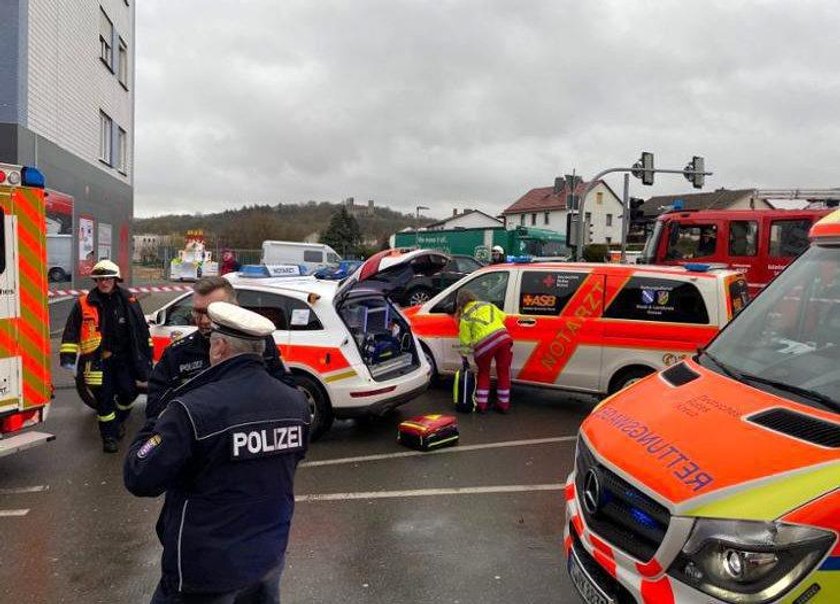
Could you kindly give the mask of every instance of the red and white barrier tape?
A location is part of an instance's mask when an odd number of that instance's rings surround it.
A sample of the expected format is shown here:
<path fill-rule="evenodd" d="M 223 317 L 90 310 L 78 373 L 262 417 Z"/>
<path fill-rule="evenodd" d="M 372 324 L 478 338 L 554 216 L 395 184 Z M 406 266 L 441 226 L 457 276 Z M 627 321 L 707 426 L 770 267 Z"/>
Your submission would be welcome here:
<path fill-rule="evenodd" d="M 171 286 L 157 286 L 135 287 L 126 288 L 129 292 L 136 293 L 150 293 L 177 292 L 192 291 L 192 286 L 184 285 L 173 285 Z M 87 294 L 91 290 L 83 289 L 71 289 L 69 290 L 49 290 L 48 297 L 79 296 Z"/>

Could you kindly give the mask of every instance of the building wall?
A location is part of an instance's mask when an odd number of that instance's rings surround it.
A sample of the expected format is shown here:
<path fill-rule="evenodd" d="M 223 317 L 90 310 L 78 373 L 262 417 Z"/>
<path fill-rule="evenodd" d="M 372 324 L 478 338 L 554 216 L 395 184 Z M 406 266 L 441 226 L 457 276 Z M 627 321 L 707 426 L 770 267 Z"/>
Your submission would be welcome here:
<path fill-rule="evenodd" d="M 477 212 L 467 214 L 463 214 L 447 219 L 443 224 L 429 228 L 435 230 L 442 230 L 456 228 L 494 228 L 502 225 L 501 221 Z"/>

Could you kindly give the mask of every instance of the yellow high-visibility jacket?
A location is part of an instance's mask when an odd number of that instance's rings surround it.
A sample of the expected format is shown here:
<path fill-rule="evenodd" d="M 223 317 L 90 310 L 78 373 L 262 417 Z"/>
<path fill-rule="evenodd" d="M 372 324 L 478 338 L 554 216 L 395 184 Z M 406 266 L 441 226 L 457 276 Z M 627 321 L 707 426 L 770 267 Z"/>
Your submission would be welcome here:
<path fill-rule="evenodd" d="M 490 302 L 476 301 L 467 304 L 460 317 L 459 328 L 459 337 L 461 353 L 465 355 L 472 352 L 477 358 L 488 352 L 501 342 L 511 340 L 504 323 L 506 316 L 504 312 Z"/>

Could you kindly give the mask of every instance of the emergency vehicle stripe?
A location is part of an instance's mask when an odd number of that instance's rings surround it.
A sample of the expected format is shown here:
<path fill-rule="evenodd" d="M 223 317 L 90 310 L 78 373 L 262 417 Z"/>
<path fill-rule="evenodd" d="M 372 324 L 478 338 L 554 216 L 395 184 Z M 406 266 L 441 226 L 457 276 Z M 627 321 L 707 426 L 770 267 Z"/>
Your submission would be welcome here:
<path fill-rule="evenodd" d="M 674 594 L 668 577 L 663 577 L 657 581 L 642 579 L 641 590 L 641 596 L 645 604 L 673 604 L 675 600 Z"/>
<path fill-rule="evenodd" d="M 325 382 L 329 383 L 345 379 L 356 377 L 357 374 L 355 370 L 352 370 L 336 374 L 323 378 Z"/>
<path fill-rule="evenodd" d="M 782 519 L 786 522 L 830 529 L 840 536 L 840 514 L 835 512 L 840 508 L 840 487 L 822 497 L 817 499 L 794 511 Z M 838 539 L 830 553 L 836 561 L 840 561 L 840 539 Z M 834 570 L 840 570 L 840 568 L 835 568 Z"/>
<path fill-rule="evenodd" d="M 334 371 L 349 368 L 350 364 L 339 348 L 318 346 L 298 345 L 281 344 L 278 347 L 284 360 L 288 363 L 295 363 L 307 366 L 315 370 L 320 373 Z"/>

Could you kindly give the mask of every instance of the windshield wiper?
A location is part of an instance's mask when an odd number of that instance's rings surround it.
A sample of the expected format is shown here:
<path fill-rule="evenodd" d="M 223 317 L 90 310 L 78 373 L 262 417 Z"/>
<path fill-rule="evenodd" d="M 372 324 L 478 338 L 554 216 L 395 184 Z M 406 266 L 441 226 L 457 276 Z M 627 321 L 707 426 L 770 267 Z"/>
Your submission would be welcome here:
<path fill-rule="evenodd" d="M 705 349 L 700 349 L 699 354 L 706 357 L 711 361 L 730 378 L 740 381 L 742 378 L 742 374 L 719 360 Z"/>
<path fill-rule="evenodd" d="M 749 374 L 741 373 L 741 379 L 748 382 L 754 382 L 770 386 L 779 390 L 788 392 L 819 402 L 827 408 L 836 412 L 840 412 L 840 403 L 828 396 L 817 391 L 797 386 L 783 382 Z"/>

